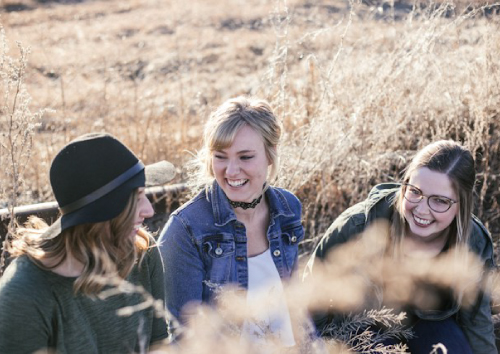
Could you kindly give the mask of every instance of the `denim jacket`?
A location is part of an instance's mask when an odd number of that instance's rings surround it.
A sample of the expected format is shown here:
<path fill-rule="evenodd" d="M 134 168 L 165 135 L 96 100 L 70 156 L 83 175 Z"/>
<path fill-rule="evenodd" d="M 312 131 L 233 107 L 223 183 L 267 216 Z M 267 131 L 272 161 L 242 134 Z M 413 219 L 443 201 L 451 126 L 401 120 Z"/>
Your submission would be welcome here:
<path fill-rule="evenodd" d="M 172 213 L 159 238 L 159 246 L 164 263 L 167 308 L 178 320 L 182 307 L 188 303 L 210 303 L 220 286 L 227 284 L 235 284 L 246 290 L 248 284 L 247 241 L 245 225 L 239 222 L 223 191 L 215 181 L 208 193 L 202 192 Z M 270 250 L 281 279 L 288 279 L 297 266 L 298 245 L 305 235 L 301 220 L 301 203 L 293 194 L 284 189 L 269 187 L 265 193 L 270 209 L 270 219 L 267 234 Z"/>
<path fill-rule="evenodd" d="M 393 213 L 392 199 L 400 187 L 400 184 L 390 183 L 384 183 L 374 187 L 366 200 L 355 205 L 343 212 L 332 224 L 326 232 L 308 262 L 304 275 L 305 280 L 314 274 L 314 263 L 320 260 L 324 260 L 332 249 L 351 240 L 365 230 L 367 226 L 380 219 L 391 220 Z M 473 308 L 462 308 L 459 303 L 454 303 L 449 309 L 441 311 L 416 311 L 417 317 L 428 320 L 442 320 L 449 317 L 454 316 L 464 332 L 475 354 L 497 354 L 491 314 L 491 300 L 489 295 L 481 292 Z M 469 241 L 469 249 L 479 256 L 484 263 L 485 272 L 495 267 L 493 256 L 493 244 L 491 236 L 487 230 L 477 218 L 473 215 L 472 229 Z M 318 332 L 333 319 L 335 315 L 331 313 L 314 313 L 314 319 Z"/>

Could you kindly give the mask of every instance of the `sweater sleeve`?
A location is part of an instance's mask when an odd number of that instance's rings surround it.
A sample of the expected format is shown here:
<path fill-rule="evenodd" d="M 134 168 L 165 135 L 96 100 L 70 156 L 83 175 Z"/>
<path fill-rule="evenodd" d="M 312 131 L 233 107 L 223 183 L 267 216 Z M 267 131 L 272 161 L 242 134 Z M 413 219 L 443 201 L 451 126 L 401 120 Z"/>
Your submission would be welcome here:
<path fill-rule="evenodd" d="M 22 262 L 17 258 L 7 269 L 0 282 L 0 353 L 31 353 L 36 351 L 44 353 L 50 345 L 51 321 L 50 308 L 52 308 L 50 294 L 45 288 L 45 284 L 36 277 L 36 273 L 31 272 L 26 260 Z"/>
<path fill-rule="evenodd" d="M 148 252 L 150 256 L 149 266 L 151 283 L 151 295 L 157 300 L 161 301 L 163 309 L 165 306 L 165 292 L 163 270 L 163 265 L 158 247 L 152 247 Z M 153 320 L 153 325 L 151 339 L 151 344 L 164 339 L 168 337 L 166 318 L 159 313 L 155 313 L 155 316 Z"/>

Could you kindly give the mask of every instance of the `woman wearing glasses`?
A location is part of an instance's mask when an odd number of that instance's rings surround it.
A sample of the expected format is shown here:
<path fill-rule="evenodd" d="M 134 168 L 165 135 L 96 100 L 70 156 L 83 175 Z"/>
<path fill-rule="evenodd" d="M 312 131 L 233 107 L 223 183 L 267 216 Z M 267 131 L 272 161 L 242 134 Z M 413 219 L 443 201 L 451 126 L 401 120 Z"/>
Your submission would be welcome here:
<path fill-rule="evenodd" d="M 493 266 L 493 245 L 491 237 L 479 220 L 472 215 L 475 177 L 474 159 L 469 151 L 453 141 L 438 141 L 427 146 L 417 153 L 405 173 L 401 184 L 382 184 L 375 187 L 366 200 L 348 209 L 337 218 L 320 241 L 307 265 L 304 280 L 311 280 L 318 275 L 332 251 L 348 241 L 359 242 L 375 236 L 373 232 L 362 233 L 378 221 L 386 222 L 388 227 L 381 233 L 387 235 L 387 241 L 382 248 L 385 256 L 382 269 L 385 276 L 370 282 L 373 297 L 370 302 L 382 306 L 393 305 L 401 288 L 410 289 L 408 295 L 400 295 L 400 299 L 406 303 L 401 307 L 407 314 L 406 324 L 414 336 L 405 342 L 412 354 L 431 353 L 434 345 L 440 343 L 446 346 L 449 353 L 497 353 L 491 316 L 490 298 L 485 292 L 479 291 L 465 304 L 463 293 L 452 286 L 421 278 L 416 282 L 408 282 L 409 274 L 417 272 L 427 264 L 455 254 L 460 256 L 450 258 L 463 264 L 475 256 L 464 257 L 456 251 L 464 246 L 478 256 L 480 265 L 489 268 Z M 313 315 L 319 335 L 326 335 L 334 324 L 342 320 L 341 314 L 330 311 L 319 311 Z M 478 276 L 469 287 L 479 289 L 484 277 Z M 437 279 L 441 274 L 431 274 L 443 271 L 429 266 L 431 279 Z M 355 249 L 361 254 L 363 250 L 357 245 Z M 404 268 L 403 264 L 413 264 L 410 268 Z M 410 273 L 403 273 L 402 269 L 411 269 Z"/>

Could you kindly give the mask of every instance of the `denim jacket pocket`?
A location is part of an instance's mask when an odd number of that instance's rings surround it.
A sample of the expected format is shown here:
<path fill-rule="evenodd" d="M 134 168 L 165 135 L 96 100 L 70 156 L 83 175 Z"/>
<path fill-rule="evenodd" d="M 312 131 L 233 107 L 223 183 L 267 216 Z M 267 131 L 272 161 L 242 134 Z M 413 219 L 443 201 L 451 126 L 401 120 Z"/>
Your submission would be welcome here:
<path fill-rule="evenodd" d="M 202 241 L 203 258 L 207 272 L 206 280 L 216 284 L 223 284 L 227 282 L 230 276 L 232 266 L 235 253 L 235 243 L 232 234 L 218 234 L 204 237 Z"/>
<path fill-rule="evenodd" d="M 298 257 L 298 246 L 299 242 L 303 240 L 304 236 L 304 230 L 302 225 L 300 224 L 289 227 L 283 228 L 282 232 L 282 236 L 284 256 L 287 268 L 290 272 L 294 269 L 296 261 Z"/>

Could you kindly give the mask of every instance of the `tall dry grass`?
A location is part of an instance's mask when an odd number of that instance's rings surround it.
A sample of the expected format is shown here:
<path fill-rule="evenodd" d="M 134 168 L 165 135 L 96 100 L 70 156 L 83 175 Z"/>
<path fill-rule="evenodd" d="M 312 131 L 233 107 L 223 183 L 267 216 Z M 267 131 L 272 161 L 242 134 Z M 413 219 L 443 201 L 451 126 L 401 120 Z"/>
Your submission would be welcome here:
<path fill-rule="evenodd" d="M 498 115 L 499 93 L 498 58 L 500 43 L 496 34 L 499 28 L 498 18 L 485 18 L 480 10 L 456 16 L 449 15 L 454 5 L 444 4 L 438 7 L 414 11 L 396 25 L 390 21 L 379 21 L 375 27 L 371 21 L 357 19 L 354 12 L 341 23 L 297 44 L 296 52 L 304 52 L 302 80 L 292 79 L 292 68 L 288 69 L 288 143 L 283 145 L 287 158 L 284 170 L 288 171 L 280 182 L 298 193 L 306 206 L 306 222 L 311 236 L 320 235 L 335 215 L 366 196 L 373 185 L 380 182 L 398 180 L 402 170 L 416 151 L 432 141 L 442 139 L 452 139 L 462 142 L 474 152 L 478 166 L 477 201 L 475 212 L 488 225 L 496 240 L 499 234 L 499 196 L 498 192 L 499 156 Z"/>
<path fill-rule="evenodd" d="M 477 162 L 476 213 L 490 230 L 497 245 L 500 234 L 499 182 L 500 108 L 500 47 L 498 5 L 469 8 L 461 3 L 372 2 L 292 1 L 194 1 L 189 4 L 179 1 L 103 1 L 42 5 L 27 0 L 19 2 L 29 8 L 1 17 L 9 36 L 32 48 L 26 79 L 34 108 L 54 108 L 41 118 L 41 126 L 34 131 L 31 159 L 25 164 L 25 183 L 17 194 L 16 203 L 34 202 L 52 199 L 46 173 L 52 157 L 70 139 L 91 130 L 105 130 L 117 135 L 147 162 L 166 158 L 178 165 L 180 182 L 185 179 L 183 165 L 200 146 L 201 128 L 210 111 L 227 98 L 241 94 L 260 96 L 269 100 L 282 121 L 285 133 L 281 149 L 282 169 L 276 184 L 294 191 L 303 202 L 307 239 L 301 246 L 303 256 L 307 256 L 321 235 L 340 212 L 366 196 L 374 184 L 397 180 L 413 154 L 431 141 L 445 138 L 461 141 L 473 151 Z M 219 342 L 188 341 L 167 350 L 174 352 L 229 352 L 238 344 L 242 351 L 256 351 L 253 343 L 242 343 L 236 330 L 243 319 L 235 315 L 243 304 L 237 300 L 222 301 L 218 312 L 208 308 L 200 309 L 198 318 L 186 332 L 186 338 L 217 337 Z M 298 283 L 291 284 L 288 297 L 297 318 L 297 332 L 305 346 L 287 352 L 344 352 L 349 350 L 343 343 L 350 339 L 325 343 L 308 340 L 307 308 L 321 291 L 312 292 Z M 343 279 L 346 268 L 339 268 L 318 284 L 331 283 L 329 289 L 337 289 L 331 279 L 342 280 L 342 290 L 349 286 L 359 291 L 326 293 L 340 308 L 357 309 L 365 305 L 363 295 L 366 290 L 359 278 Z M 473 272 L 453 273 L 439 280 L 452 287 L 451 281 L 470 281 L 476 267 L 469 264 Z M 397 329 L 399 314 L 381 312 L 358 318 L 365 325 L 378 316 L 390 320 Z M 494 296 L 499 294 L 496 278 L 492 278 Z M 368 344 L 374 346 L 373 333 L 366 333 Z M 408 293 L 398 293 L 398 301 L 407 300 Z M 401 352 L 405 348 L 385 348 L 386 352 Z M 270 345 L 269 352 L 286 350 Z M 9 199 L 4 192 L 2 200 L 6 206 Z M 411 278 L 425 277 L 425 274 L 412 274 Z M 401 268 L 411 274 L 412 267 Z"/>
<path fill-rule="evenodd" d="M 2 19 L 10 37 L 20 40 L 35 53 L 30 59 L 27 80 L 35 108 L 54 108 L 53 112 L 45 114 L 35 136 L 33 157 L 26 167 L 27 185 L 20 197 L 21 203 L 51 200 L 47 172 L 52 156 L 71 138 L 92 130 L 106 130 L 120 137 L 147 162 L 167 158 L 177 164 L 180 173 L 177 181 L 185 180 L 183 165 L 200 146 L 201 128 L 210 111 L 227 98 L 243 93 L 268 98 L 283 122 L 285 135 L 281 149 L 283 164 L 278 184 L 298 193 L 305 206 L 304 220 L 310 240 L 318 237 L 342 210 L 365 197 L 372 186 L 379 182 L 396 180 L 415 151 L 434 140 L 448 138 L 461 141 L 475 153 L 478 165 L 477 203 L 475 211 L 497 239 L 500 234 L 498 199 L 498 153 L 499 59 L 498 19 L 491 7 L 478 7 L 472 11 L 461 4 L 445 3 L 375 3 L 316 1 L 233 2 L 201 1 L 188 7 L 181 2 L 139 1 L 121 2 L 116 8 L 107 1 L 44 6 L 25 0 L 32 10 L 12 12 Z M 308 249 L 314 245 L 312 241 L 303 245 Z M 243 7 L 253 11 L 239 11 Z"/>
<path fill-rule="evenodd" d="M 1 82 L 0 115 L 0 193 L 10 214 L 8 233 L 15 225 L 15 220 L 13 212 L 15 206 L 19 205 L 20 196 L 26 189 L 24 177 L 25 177 L 26 168 L 31 156 L 35 130 L 40 121 L 44 111 L 33 112 L 30 108 L 31 97 L 25 85 L 26 71 L 29 49 L 18 44 L 17 48 L 19 53 L 18 59 L 9 55 L 9 48 L 6 42 L 4 29 L 0 24 L 0 78 Z M 9 249 L 8 234 L 0 236 L 0 277 L 3 272 L 6 255 Z"/>

